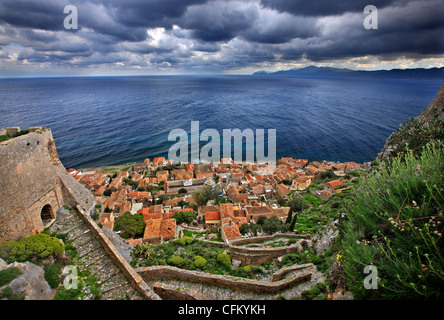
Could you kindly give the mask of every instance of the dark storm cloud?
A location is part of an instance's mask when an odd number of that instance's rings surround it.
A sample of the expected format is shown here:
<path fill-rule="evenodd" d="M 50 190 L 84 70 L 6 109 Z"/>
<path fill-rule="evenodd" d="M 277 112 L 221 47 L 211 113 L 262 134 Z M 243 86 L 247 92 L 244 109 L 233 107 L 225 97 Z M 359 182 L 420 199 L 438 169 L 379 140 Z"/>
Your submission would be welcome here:
<path fill-rule="evenodd" d="M 306 59 L 313 61 L 339 60 L 372 55 L 387 60 L 402 56 L 420 60 L 422 56 L 432 57 L 444 53 L 444 2 L 440 0 L 377 0 L 373 1 L 349 0 L 340 1 L 322 0 L 310 1 L 298 0 L 76 0 L 0 0 L 0 42 L 3 56 L 14 57 L 19 61 L 66 64 L 69 69 L 72 65 L 83 66 L 119 63 L 144 68 L 148 65 L 182 69 L 233 70 L 261 64 L 284 63 Z M 64 5 L 73 4 L 78 8 L 79 30 L 67 30 L 63 29 Z M 364 15 L 363 10 L 367 4 L 375 5 L 378 10 L 379 29 L 367 31 L 363 26 Z M 11 44 L 22 46 L 11 48 Z"/>
<path fill-rule="evenodd" d="M 230 40 L 237 36 L 243 30 L 250 29 L 258 15 L 257 7 L 247 2 L 245 3 L 238 1 L 232 2 L 218 1 L 208 3 L 204 5 L 190 7 L 179 22 L 183 28 L 192 30 L 194 36 L 198 39 L 209 42 Z"/>
<path fill-rule="evenodd" d="M 11 0 L 2 0 L 0 3 L 0 23 L 7 23 L 14 26 L 20 27 L 35 28 L 47 30 L 61 30 L 63 27 L 63 20 L 65 16 L 63 12 L 64 6 L 68 4 L 65 0 L 60 1 L 58 0 L 32 1 L 34 0 L 27 1 Z"/>
<path fill-rule="evenodd" d="M 330 40 L 329 45 L 321 48 L 311 47 L 304 51 L 313 58 L 319 60 L 330 58 L 353 57 L 363 55 L 410 55 L 414 53 L 435 54 L 443 53 L 444 33 L 444 2 L 437 0 L 421 1 L 385 1 L 378 9 L 378 30 L 365 30 L 362 26 L 362 21 L 358 21 L 354 24 L 348 25 L 347 16 L 342 16 L 344 28 L 338 27 L 336 32 L 329 36 L 322 37 L 322 40 Z"/>
<path fill-rule="evenodd" d="M 116 21 L 126 26 L 139 27 L 161 27 L 170 28 L 174 19 L 181 17 L 190 6 L 204 3 L 208 0 L 129 0 L 125 1 L 119 0 L 113 0 L 109 1 L 103 1 L 104 6 L 111 9 L 112 14 Z"/>
<path fill-rule="evenodd" d="M 394 4 L 396 5 L 408 2 L 408 0 L 346 0 L 335 1 L 329 0 L 319 0 L 315 1 L 299 0 L 260 0 L 261 4 L 266 7 L 277 10 L 281 12 L 287 12 L 295 15 L 308 16 L 321 16 L 340 15 L 349 12 L 362 12 L 364 7 L 367 5 L 373 5 L 380 9 Z"/>

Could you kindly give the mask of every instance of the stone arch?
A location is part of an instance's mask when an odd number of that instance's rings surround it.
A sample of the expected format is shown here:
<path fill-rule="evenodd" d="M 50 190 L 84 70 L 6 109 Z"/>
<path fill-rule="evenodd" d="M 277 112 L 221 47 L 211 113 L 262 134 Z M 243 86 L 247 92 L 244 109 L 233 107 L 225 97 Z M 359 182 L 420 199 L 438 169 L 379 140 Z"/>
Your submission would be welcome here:
<path fill-rule="evenodd" d="M 40 215 L 42 221 L 44 225 L 55 217 L 52 206 L 50 204 L 46 204 L 46 205 L 42 207 Z"/>

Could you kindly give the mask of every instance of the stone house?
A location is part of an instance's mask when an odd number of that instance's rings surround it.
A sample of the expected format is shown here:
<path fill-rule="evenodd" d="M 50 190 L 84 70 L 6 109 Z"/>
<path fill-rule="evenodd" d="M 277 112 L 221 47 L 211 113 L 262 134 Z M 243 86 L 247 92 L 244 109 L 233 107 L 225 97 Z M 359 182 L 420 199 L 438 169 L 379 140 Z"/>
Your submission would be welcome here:
<path fill-rule="evenodd" d="M 303 190 L 309 187 L 312 181 L 310 177 L 306 176 L 300 176 L 300 177 L 293 179 L 291 188 L 295 190 Z"/>
<path fill-rule="evenodd" d="M 276 192 L 279 197 L 284 198 L 288 195 L 287 194 L 292 190 L 289 187 L 283 184 L 278 184 L 276 188 Z"/>
<path fill-rule="evenodd" d="M 337 191 L 334 191 L 344 186 L 344 183 L 342 181 L 338 180 L 333 180 L 325 183 L 326 187 L 326 190 L 333 194 Z"/>
<path fill-rule="evenodd" d="M 209 211 L 204 214 L 205 220 L 205 225 L 206 227 L 213 226 L 220 226 L 221 224 L 221 215 L 219 211 Z"/>
<path fill-rule="evenodd" d="M 103 212 L 99 220 L 99 224 L 100 223 L 104 226 L 110 229 L 111 230 L 113 230 L 114 222 L 114 215 L 113 213 Z"/>

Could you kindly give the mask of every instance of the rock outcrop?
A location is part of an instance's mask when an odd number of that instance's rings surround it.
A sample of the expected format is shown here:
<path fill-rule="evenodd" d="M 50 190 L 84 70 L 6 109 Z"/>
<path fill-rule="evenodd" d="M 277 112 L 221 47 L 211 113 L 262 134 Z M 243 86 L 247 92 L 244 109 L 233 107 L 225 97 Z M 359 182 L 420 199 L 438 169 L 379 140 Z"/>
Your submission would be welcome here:
<path fill-rule="evenodd" d="M 44 277 L 44 269 L 41 267 L 30 262 L 21 263 L 17 262 L 14 262 L 10 264 L 6 264 L 4 260 L 0 258 L 0 270 L 11 268 L 17 268 L 22 272 L 7 285 L 12 289 L 12 295 L 17 296 L 24 296 L 25 300 L 51 300 L 56 290 L 51 288 Z"/>
<path fill-rule="evenodd" d="M 426 125 L 431 125 L 436 114 L 442 122 L 440 123 L 444 123 L 444 84 L 442 84 L 437 94 L 433 100 L 415 119 L 419 121 Z M 397 144 L 394 140 L 395 132 L 387 138 L 386 142 L 381 151 L 378 155 L 376 159 L 384 159 L 390 156 L 391 153 L 397 148 Z"/>

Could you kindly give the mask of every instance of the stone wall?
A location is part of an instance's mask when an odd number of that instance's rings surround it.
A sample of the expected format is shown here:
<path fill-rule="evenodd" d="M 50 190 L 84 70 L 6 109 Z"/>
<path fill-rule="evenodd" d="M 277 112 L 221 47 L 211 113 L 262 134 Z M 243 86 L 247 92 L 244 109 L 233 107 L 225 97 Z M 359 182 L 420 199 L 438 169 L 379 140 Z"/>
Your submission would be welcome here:
<path fill-rule="evenodd" d="M 259 265 L 268 261 L 287 254 L 295 252 L 300 252 L 304 249 L 302 248 L 311 246 L 311 240 L 301 239 L 298 242 L 292 245 L 288 246 L 265 248 L 263 247 L 254 248 L 248 247 L 243 247 L 236 245 L 219 242 L 204 240 L 203 241 L 211 244 L 217 246 L 225 248 L 232 259 L 241 261 L 241 265 Z M 252 243 L 265 240 L 276 238 L 276 236 L 269 237 L 254 237 Z M 301 237 L 301 235 L 294 235 L 298 237 Z"/>
<path fill-rule="evenodd" d="M 224 275 L 217 275 L 195 271 L 185 270 L 174 267 L 166 266 L 155 266 L 151 267 L 136 268 L 136 271 L 145 281 L 175 279 L 188 282 L 199 283 L 206 285 L 217 286 L 228 288 L 232 290 L 260 293 L 272 294 L 281 292 L 297 284 L 310 280 L 312 276 L 312 272 L 303 272 L 287 279 L 271 282 L 254 280 Z"/>
<path fill-rule="evenodd" d="M 292 233 L 285 233 L 280 234 L 275 234 L 267 236 L 250 237 L 234 240 L 233 239 L 230 243 L 233 245 L 239 245 L 255 243 L 265 241 L 272 240 L 276 238 L 293 238 L 308 239 L 312 236 L 310 234 L 304 235 L 300 235 Z"/>
<path fill-rule="evenodd" d="M 51 129 L 36 129 L 29 133 L 0 143 L 0 243 L 21 238 L 42 231 L 45 227 L 41 217 L 43 207 L 48 206 L 52 218 L 56 218 L 56 211 L 65 204 L 72 206 L 80 205 L 84 210 L 89 211 L 93 209 L 95 202 L 94 198 L 90 192 L 70 175 L 66 171 L 58 157 Z"/>

